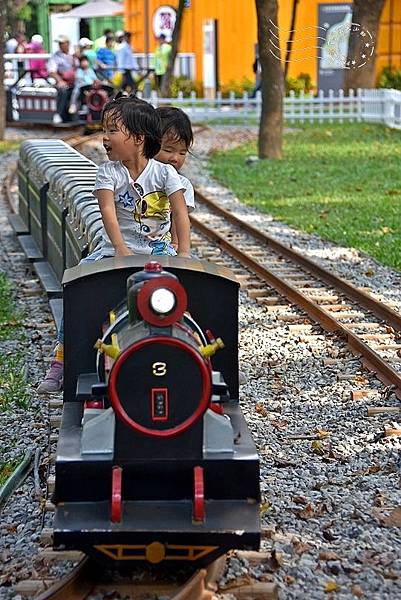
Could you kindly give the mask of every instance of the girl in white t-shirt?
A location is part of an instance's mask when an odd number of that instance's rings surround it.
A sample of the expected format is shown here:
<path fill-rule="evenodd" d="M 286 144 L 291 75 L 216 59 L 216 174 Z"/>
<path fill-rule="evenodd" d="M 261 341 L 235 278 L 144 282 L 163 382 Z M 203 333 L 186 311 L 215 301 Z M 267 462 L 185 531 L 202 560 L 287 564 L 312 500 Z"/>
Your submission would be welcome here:
<path fill-rule="evenodd" d="M 192 184 L 188 179 L 179 173 L 185 162 L 187 154 L 193 143 L 193 134 L 190 120 L 184 111 L 179 108 L 170 106 L 157 107 L 156 111 L 161 120 L 162 128 L 162 132 L 161 149 L 155 157 L 155 159 L 163 163 L 171 165 L 176 169 L 184 189 L 184 197 L 188 212 L 192 212 L 195 208 L 194 191 Z M 171 234 L 171 242 L 173 247 L 177 249 L 178 241 L 174 219 L 172 219 Z"/>
<path fill-rule="evenodd" d="M 156 255 L 175 255 L 189 257 L 190 247 L 190 225 L 183 192 L 186 188 L 172 165 L 162 163 L 153 159 L 161 147 L 160 119 L 151 105 L 137 98 L 120 96 L 105 105 L 102 118 L 104 132 L 103 141 L 109 160 L 99 167 L 94 190 L 99 203 L 105 232 L 100 247 L 81 262 L 93 261 L 112 256 L 123 256 L 135 254 Z M 59 331 L 55 357 L 44 379 L 36 390 L 45 394 L 59 391 L 62 385 L 64 350 L 63 323 Z M 170 210 L 174 218 L 178 242 L 177 249 L 172 246 L 170 232 L 171 225 Z"/>
<path fill-rule="evenodd" d="M 190 248 L 190 228 L 188 214 L 183 193 L 185 188 L 173 166 L 156 161 L 152 158 L 159 152 L 161 136 L 160 121 L 155 109 L 149 103 L 134 97 L 121 97 L 106 104 L 102 118 L 104 132 L 103 143 L 110 161 L 103 164 L 99 168 L 94 190 L 102 215 L 105 231 L 102 246 L 100 250 L 101 256 L 123 256 L 135 253 L 146 254 L 177 254 L 170 243 L 171 212 L 174 220 L 178 241 L 177 252 L 178 256 L 189 256 Z"/>

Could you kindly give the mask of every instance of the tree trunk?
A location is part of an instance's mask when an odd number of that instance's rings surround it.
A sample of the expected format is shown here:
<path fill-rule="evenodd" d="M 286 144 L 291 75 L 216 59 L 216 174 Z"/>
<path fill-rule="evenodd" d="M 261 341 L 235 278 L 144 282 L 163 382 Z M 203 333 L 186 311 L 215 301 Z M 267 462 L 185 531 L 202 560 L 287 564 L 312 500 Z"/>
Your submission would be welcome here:
<path fill-rule="evenodd" d="M 375 64 L 377 41 L 377 37 L 380 19 L 385 0 L 354 0 L 352 22 L 359 25 L 361 29 L 355 32 L 350 31 L 350 38 L 348 52 L 348 60 L 352 66 L 353 59 L 361 65 L 362 55 L 364 54 L 365 44 L 371 41 L 367 36 L 362 36 L 358 33 L 363 30 L 368 31 L 372 36 L 375 47 L 373 55 L 366 64 L 359 68 L 351 68 L 345 70 L 344 87 L 345 90 L 363 88 L 375 88 Z M 366 51 L 366 55 L 370 56 L 370 51 Z"/>
<path fill-rule="evenodd" d="M 262 109 L 259 130 L 259 141 L 258 146 L 259 158 L 264 159 L 268 158 L 277 159 L 282 157 L 283 104 L 284 92 L 284 82 L 280 51 L 271 45 L 270 41 L 272 37 L 271 32 L 278 34 L 278 0 L 256 0 L 256 6 L 258 26 L 258 34 L 259 52 L 262 74 Z"/>
<path fill-rule="evenodd" d="M 5 41 L 4 43 L 6 25 L 7 13 L 6 3 L 1 1 L 0 6 L 0 141 L 5 139 L 6 111 L 6 98 L 4 84 L 4 61 L 3 57 L 5 50 Z"/>
<path fill-rule="evenodd" d="M 288 74 L 288 70 L 291 57 L 292 47 L 294 39 L 295 31 L 296 16 L 299 0 L 293 0 L 292 7 L 292 11 L 290 28 L 289 35 L 287 42 L 286 54 L 284 68 L 284 73 L 285 79 Z"/>
<path fill-rule="evenodd" d="M 185 0 L 179 0 L 179 2 L 176 15 L 176 19 L 171 43 L 172 49 L 170 54 L 169 61 L 165 74 L 163 76 L 161 84 L 161 97 L 170 97 L 171 93 L 170 91 L 171 81 L 172 76 L 180 38 L 182 21 L 185 3 Z"/>

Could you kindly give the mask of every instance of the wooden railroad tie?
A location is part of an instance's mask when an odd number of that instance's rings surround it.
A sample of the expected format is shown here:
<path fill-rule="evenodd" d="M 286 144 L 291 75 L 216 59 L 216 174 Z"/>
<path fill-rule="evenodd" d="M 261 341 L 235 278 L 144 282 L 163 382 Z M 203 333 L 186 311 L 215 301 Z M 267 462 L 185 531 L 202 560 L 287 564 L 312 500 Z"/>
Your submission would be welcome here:
<path fill-rule="evenodd" d="M 374 416 L 380 414 L 401 414 L 401 407 L 387 406 L 383 406 L 379 407 L 368 407 L 367 411 L 367 415 L 370 416 Z"/>

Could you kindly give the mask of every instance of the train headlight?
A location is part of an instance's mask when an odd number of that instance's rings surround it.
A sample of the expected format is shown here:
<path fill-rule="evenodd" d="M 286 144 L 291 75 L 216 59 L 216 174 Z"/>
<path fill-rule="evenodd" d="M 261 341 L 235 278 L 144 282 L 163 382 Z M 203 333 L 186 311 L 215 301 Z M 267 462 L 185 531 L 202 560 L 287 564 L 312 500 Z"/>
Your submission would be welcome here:
<path fill-rule="evenodd" d="M 155 326 L 162 327 L 167 327 L 180 320 L 185 312 L 187 305 L 187 296 L 185 290 L 181 284 L 177 279 L 162 276 L 145 282 L 138 294 L 137 299 L 137 308 L 139 313 L 143 320 Z"/>
<path fill-rule="evenodd" d="M 151 308 L 156 314 L 163 315 L 170 313 L 174 308 L 176 304 L 176 297 L 174 293 L 170 290 L 165 288 L 159 288 L 152 293 L 149 300 Z"/>

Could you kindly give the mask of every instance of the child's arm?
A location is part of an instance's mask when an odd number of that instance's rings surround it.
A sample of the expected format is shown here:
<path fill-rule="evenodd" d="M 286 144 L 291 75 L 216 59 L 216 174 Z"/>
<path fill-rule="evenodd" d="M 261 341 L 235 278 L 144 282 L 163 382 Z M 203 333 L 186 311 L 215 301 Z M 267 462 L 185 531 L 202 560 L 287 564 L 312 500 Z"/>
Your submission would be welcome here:
<path fill-rule="evenodd" d="M 171 218 L 171 226 L 170 230 L 171 236 L 171 244 L 176 251 L 178 247 L 178 238 L 175 225 L 173 215 Z"/>
<path fill-rule="evenodd" d="M 113 192 L 111 190 L 103 189 L 98 189 L 96 194 L 102 216 L 103 224 L 113 246 L 115 250 L 115 256 L 123 256 L 132 255 L 133 253 L 126 244 L 124 240 L 117 220 L 115 207 L 114 196 Z"/>
<path fill-rule="evenodd" d="M 175 228 L 178 244 L 177 250 L 178 256 L 189 257 L 190 255 L 190 225 L 187 208 L 182 190 L 178 190 L 170 195 L 169 198 L 171 209 L 173 220 L 172 218 L 173 228 L 175 225 Z"/>

